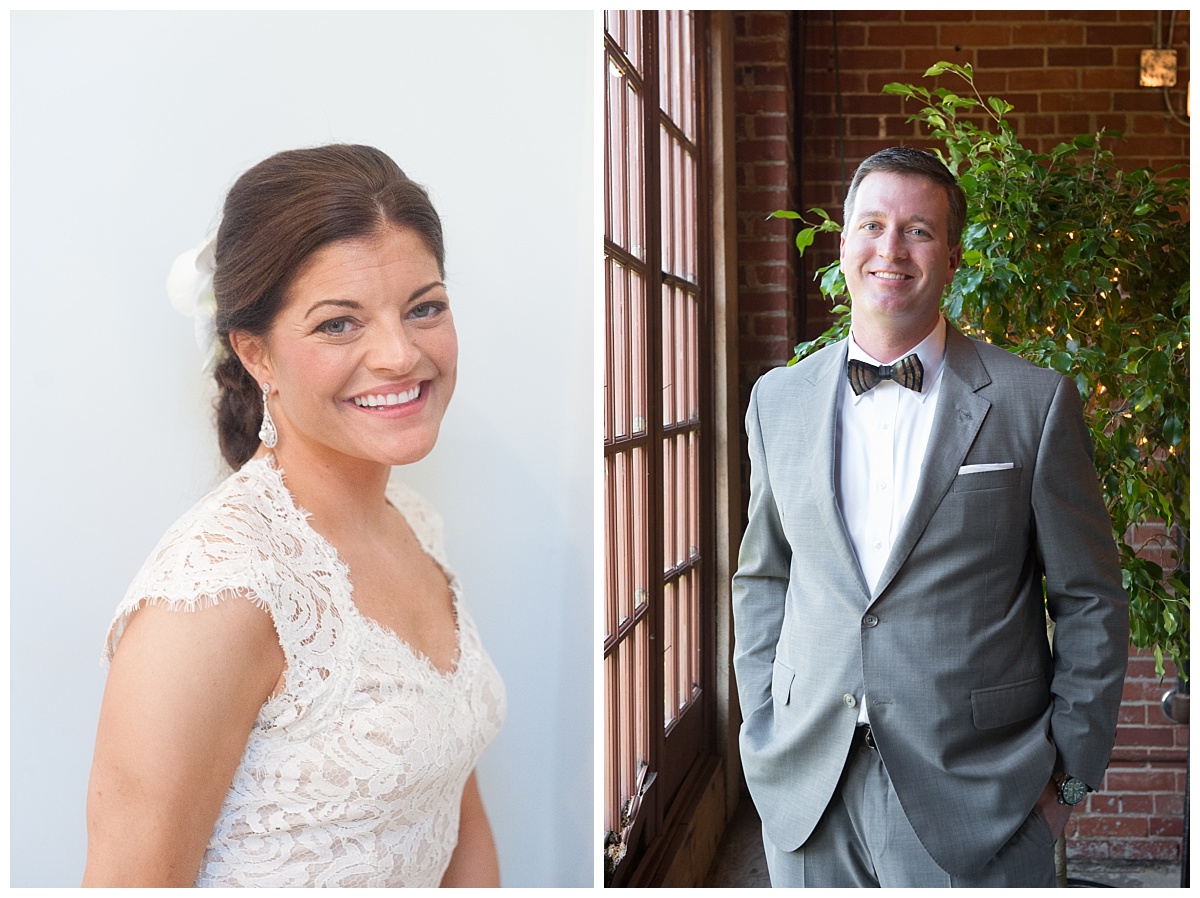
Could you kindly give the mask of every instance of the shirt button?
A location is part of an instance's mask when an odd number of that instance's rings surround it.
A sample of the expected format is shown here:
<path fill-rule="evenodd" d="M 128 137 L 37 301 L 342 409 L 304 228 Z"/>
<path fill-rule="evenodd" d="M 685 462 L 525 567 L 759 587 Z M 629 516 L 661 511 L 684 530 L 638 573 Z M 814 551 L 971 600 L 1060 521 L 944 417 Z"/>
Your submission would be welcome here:
<path fill-rule="evenodd" d="M 843 695 L 843 703 L 849 708 L 853 708 L 857 705 L 857 701 L 854 695 L 848 694 Z"/>
<path fill-rule="evenodd" d="M 864 619 L 864 623 L 869 629 L 877 626 L 879 622 L 878 617 L 872 614 L 868 614 Z"/>

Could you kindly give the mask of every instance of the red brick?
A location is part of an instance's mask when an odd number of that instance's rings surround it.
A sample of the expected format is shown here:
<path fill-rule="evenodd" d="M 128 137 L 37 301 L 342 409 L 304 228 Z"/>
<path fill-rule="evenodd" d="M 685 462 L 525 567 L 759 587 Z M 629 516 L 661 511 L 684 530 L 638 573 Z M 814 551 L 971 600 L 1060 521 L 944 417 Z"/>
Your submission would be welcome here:
<path fill-rule="evenodd" d="M 1154 657 L 1131 653 L 1128 663 L 1127 670 L 1127 679 L 1133 677 L 1148 678 L 1152 677 L 1156 679 L 1159 677 L 1155 672 L 1155 662 Z"/>
<path fill-rule="evenodd" d="M 1115 91 L 1144 90 L 1138 84 L 1139 77 L 1137 66 L 1129 68 L 1118 66 L 1111 67 L 1091 67 L 1078 69 L 1081 85 L 1087 89 Z"/>
<path fill-rule="evenodd" d="M 952 24 L 940 28 L 938 45 L 944 48 L 951 46 L 971 48 L 985 46 L 990 47 L 1013 45 L 1013 29 L 1006 24 L 988 25 L 973 24 L 969 25 Z M 910 43 L 914 46 L 920 46 L 924 41 L 915 40 Z"/>
<path fill-rule="evenodd" d="M 780 292 L 754 292 L 743 290 L 739 295 L 739 312 L 749 314 L 774 311 L 786 311 L 791 305 L 790 297 L 786 293 Z"/>
<path fill-rule="evenodd" d="M 910 75 L 900 71 L 904 57 L 904 49 L 875 46 L 864 47 L 860 49 L 848 48 L 843 46 L 839 48 L 840 68 L 844 71 L 871 71 L 888 70 L 897 71 L 897 81 L 915 81 L 923 71 Z"/>
<path fill-rule="evenodd" d="M 1124 727 L 1117 730 L 1116 744 L 1122 746 L 1175 747 L 1174 733 L 1169 729 L 1154 727 Z"/>
<path fill-rule="evenodd" d="M 747 121 L 753 125 L 753 137 L 758 138 L 787 137 L 790 143 L 792 127 L 787 117 L 782 115 L 759 115 L 757 116 L 748 116 Z M 740 144 L 738 150 L 740 158 Z"/>
<path fill-rule="evenodd" d="M 1149 834 L 1152 836 L 1183 836 L 1183 821 L 1181 816 L 1173 816 L 1171 817 L 1151 817 L 1149 820 Z"/>
<path fill-rule="evenodd" d="M 1111 109 L 1110 95 L 1103 93 L 1094 94 L 1076 91 L 1067 92 L 1051 92 L 1040 94 L 1040 100 L 1036 111 L 1045 112 L 1077 112 L 1081 111 L 1100 112 L 1107 112 Z"/>
<path fill-rule="evenodd" d="M 1008 79 L 1008 91 L 1074 90 L 1079 88 L 1079 74 L 1077 69 L 1042 69 L 1041 70 L 1023 71 L 1010 73 Z"/>
<path fill-rule="evenodd" d="M 1150 816 L 1153 812 L 1156 795 L 1150 794 L 1125 792 L 1118 795 L 1119 813 L 1126 815 Z"/>
<path fill-rule="evenodd" d="M 1117 17 L 1115 12 L 1111 10 L 1103 11 L 1088 11 L 1068 9 L 1047 12 L 1046 16 L 1048 21 L 1104 22 L 1109 23 L 1116 21 Z"/>
<path fill-rule="evenodd" d="M 1078 822 L 1077 832 L 1080 837 L 1104 836 L 1111 837 L 1143 837 L 1148 835 L 1148 820 L 1144 817 L 1129 817 L 1110 815 L 1082 816 Z"/>
<path fill-rule="evenodd" d="M 785 265 L 758 265 L 753 268 L 750 283 L 752 285 L 777 286 L 786 284 L 788 271 Z"/>
<path fill-rule="evenodd" d="M 774 190 L 766 188 L 760 188 L 755 185 L 748 185 L 747 189 L 740 191 L 737 198 L 740 213 L 755 210 L 761 210 L 765 215 L 778 209 L 786 207 L 787 203 L 786 191 Z"/>
<path fill-rule="evenodd" d="M 1121 812 L 1121 797 L 1117 795 L 1101 793 L 1092 793 L 1087 796 L 1086 807 L 1086 812 L 1093 814 L 1115 814 Z M 1072 819 L 1077 819 L 1083 815 L 1077 810 Z"/>
<path fill-rule="evenodd" d="M 899 11 L 888 9 L 886 10 L 856 10 L 837 13 L 839 25 L 852 22 L 865 23 L 875 23 L 882 22 L 900 24 L 904 15 Z"/>
<path fill-rule="evenodd" d="M 1153 796 L 1153 812 L 1159 816 L 1182 816 L 1184 809 L 1184 794 L 1178 794 L 1157 794 Z"/>
<path fill-rule="evenodd" d="M 937 29 L 929 25 L 898 25 L 882 24 L 872 25 L 868 32 L 868 43 L 873 47 L 933 47 L 937 42 Z"/>
<path fill-rule="evenodd" d="M 976 10 L 974 16 L 977 21 L 999 21 L 1010 22 L 1015 20 L 1022 21 L 1044 21 L 1048 13 L 1042 11 L 1003 9 L 1001 10 Z"/>
<path fill-rule="evenodd" d="M 774 89 L 764 89 L 753 91 L 744 91 L 737 95 L 735 102 L 735 108 L 737 112 L 750 115 L 762 113 L 786 113 L 788 109 L 788 97 L 785 91 Z"/>
<path fill-rule="evenodd" d="M 1119 711 L 1118 720 L 1118 727 L 1141 726 L 1145 725 L 1146 721 L 1146 706 L 1142 704 L 1123 703 Z"/>
<path fill-rule="evenodd" d="M 1116 769 L 1108 769 L 1106 790 L 1116 792 L 1124 791 L 1135 792 L 1169 792 L 1175 790 L 1175 779 L 1172 771 Z"/>
<path fill-rule="evenodd" d="M 772 313 L 761 313 L 749 316 L 751 331 L 754 337 L 784 337 L 794 341 L 794 337 L 791 331 L 790 316 L 785 312 L 774 312 Z"/>
<path fill-rule="evenodd" d="M 982 71 L 996 71 L 1008 69 L 1039 68 L 1044 68 L 1046 63 L 1045 50 L 1040 47 L 1032 48 L 1015 48 L 991 49 L 980 47 L 977 51 L 978 68 Z"/>
<path fill-rule="evenodd" d="M 782 137 L 741 140 L 738 149 L 738 160 L 739 164 L 764 161 L 782 163 L 787 159 L 790 141 Z"/>
<path fill-rule="evenodd" d="M 791 86 L 791 69 L 785 65 L 755 65 L 739 67 L 737 73 L 741 81 L 740 88 L 746 90 L 773 89 L 789 90 Z"/>
<path fill-rule="evenodd" d="M 920 11 L 910 10 L 903 13 L 903 22 L 908 23 L 934 23 L 959 22 L 970 22 L 973 16 L 971 11 L 959 11 L 937 10 Z"/>
<path fill-rule="evenodd" d="M 1164 101 L 1160 90 L 1150 89 L 1144 89 L 1139 92 L 1126 91 L 1113 94 L 1111 108 L 1115 110 L 1156 111 L 1162 111 L 1166 116 Z"/>
<path fill-rule="evenodd" d="M 744 21 L 745 34 L 750 37 L 781 37 L 781 43 L 786 43 L 786 37 L 789 31 L 789 14 L 785 11 L 755 11 L 741 14 Z"/>
<path fill-rule="evenodd" d="M 1051 46 L 1077 46 L 1084 43 L 1084 26 L 1060 21 L 1059 23 L 1042 23 L 1027 25 L 1017 25 L 1012 29 L 1011 42 L 1014 46 L 1046 47 Z"/>
<path fill-rule="evenodd" d="M 1075 67 L 1090 66 L 1108 66 L 1113 64 L 1113 51 L 1107 47 L 1084 46 L 1073 48 L 1048 48 L 1046 52 L 1046 61 L 1049 66 L 1071 66 Z"/>
<path fill-rule="evenodd" d="M 1150 42 L 1154 40 L 1153 29 L 1133 24 L 1126 25 L 1089 25 L 1086 29 L 1086 36 L 1084 42 L 1090 45 L 1106 45 L 1113 46 L 1124 45 L 1142 48 L 1148 48 L 1154 45 Z"/>

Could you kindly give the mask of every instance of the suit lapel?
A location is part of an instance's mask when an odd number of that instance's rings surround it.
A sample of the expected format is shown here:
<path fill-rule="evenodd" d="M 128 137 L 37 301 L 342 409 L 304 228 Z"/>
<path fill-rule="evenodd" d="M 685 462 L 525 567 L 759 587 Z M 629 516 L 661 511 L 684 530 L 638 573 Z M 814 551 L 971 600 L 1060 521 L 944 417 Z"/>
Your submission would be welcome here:
<path fill-rule="evenodd" d="M 819 363 L 806 372 L 811 388 L 811 393 L 819 404 L 813 417 L 816 430 L 813 435 L 813 462 L 807 471 L 813 482 L 812 495 L 816 497 L 816 509 L 838 561 L 848 569 L 854 571 L 862 592 L 862 602 L 864 610 L 870 598 L 870 589 L 864 578 L 838 502 L 837 467 L 839 456 L 838 434 L 839 402 L 845 375 L 848 342 L 844 341 L 813 361 Z"/>
<path fill-rule="evenodd" d="M 948 327 L 945 360 L 936 413 L 913 502 L 878 581 L 873 599 L 882 595 L 913 549 L 951 485 L 991 406 L 989 401 L 976 393 L 992 381 L 970 340 L 952 327 Z"/>

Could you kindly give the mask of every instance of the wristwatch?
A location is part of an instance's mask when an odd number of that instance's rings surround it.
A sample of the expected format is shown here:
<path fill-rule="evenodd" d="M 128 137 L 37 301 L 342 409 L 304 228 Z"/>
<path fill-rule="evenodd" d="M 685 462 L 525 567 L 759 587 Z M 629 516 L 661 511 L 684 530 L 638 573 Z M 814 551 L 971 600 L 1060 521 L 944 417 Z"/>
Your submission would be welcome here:
<path fill-rule="evenodd" d="M 1060 804 L 1074 807 L 1082 802 L 1090 790 L 1086 783 L 1075 777 L 1060 772 L 1054 775 L 1054 781 L 1057 787 L 1057 797 Z"/>

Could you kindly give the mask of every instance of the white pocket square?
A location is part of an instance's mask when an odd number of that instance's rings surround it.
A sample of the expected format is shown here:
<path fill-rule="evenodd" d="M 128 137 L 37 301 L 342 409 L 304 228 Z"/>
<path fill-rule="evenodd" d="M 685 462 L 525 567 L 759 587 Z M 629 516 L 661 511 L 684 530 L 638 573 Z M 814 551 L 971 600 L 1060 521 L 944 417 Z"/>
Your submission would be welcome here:
<path fill-rule="evenodd" d="M 960 467 L 958 474 L 961 475 L 991 471 L 1007 470 L 1014 467 L 1014 463 L 1009 462 L 1003 463 L 979 464 L 964 465 Z"/>

